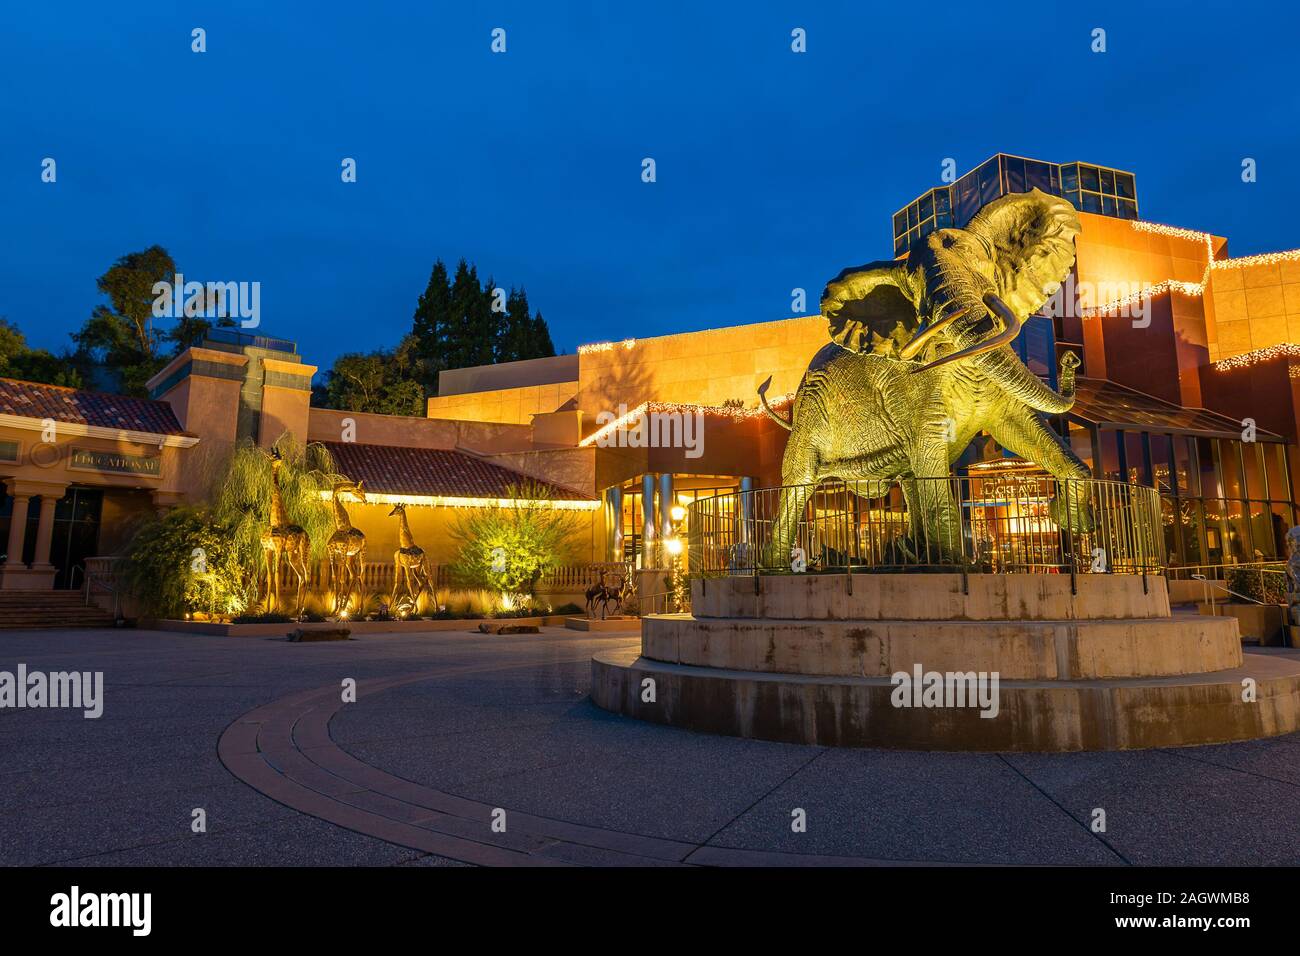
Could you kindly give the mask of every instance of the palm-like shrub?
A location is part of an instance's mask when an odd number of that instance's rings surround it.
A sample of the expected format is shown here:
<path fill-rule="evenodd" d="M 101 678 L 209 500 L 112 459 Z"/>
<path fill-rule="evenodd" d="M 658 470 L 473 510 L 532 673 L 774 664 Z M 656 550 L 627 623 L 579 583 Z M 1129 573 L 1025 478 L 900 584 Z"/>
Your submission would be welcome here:
<path fill-rule="evenodd" d="M 269 527 L 272 496 L 272 458 L 266 451 L 246 442 L 235 446 L 220 469 L 211 493 L 213 519 L 229 529 L 232 546 L 240 562 L 256 579 L 265 564 L 261 538 Z M 332 457 L 324 446 L 314 443 L 303 446 L 286 433 L 274 446 L 283 461 L 279 474 L 280 494 L 289 522 L 303 528 L 309 536 L 312 559 L 319 560 L 325 553 L 326 543 L 335 529 L 329 504 L 321 493 L 329 490 L 337 477 Z"/>
<path fill-rule="evenodd" d="M 229 616 L 255 610 L 265 565 L 261 539 L 270 524 L 272 492 L 272 457 L 247 441 L 234 447 L 215 468 L 206 506 L 175 508 L 164 516 L 144 521 L 126 548 L 123 575 L 128 590 L 148 615 L 176 618 L 186 613 L 215 611 L 216 615 Z M 283 462 L 278 476 L 281 496 L 289 522 L 301 526 L 310 538 L 313 559 L 321 557 L 333 528 L 332 514 L 322 493 L 335 481 L 334 466 L 328 451 L 319 444 L 300 445 L 287 433 L 274 445 Z"/>

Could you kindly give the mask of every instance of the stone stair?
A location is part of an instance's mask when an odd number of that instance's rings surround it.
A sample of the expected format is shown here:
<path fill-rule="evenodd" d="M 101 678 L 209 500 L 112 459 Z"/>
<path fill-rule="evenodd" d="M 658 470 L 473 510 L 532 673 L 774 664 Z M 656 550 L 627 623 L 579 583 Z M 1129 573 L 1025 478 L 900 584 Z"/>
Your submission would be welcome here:
<path fill-rule="evenodd" d="M 114 627 L 113 614 L 95 604 L 87 605 L 82 591 L 0 591 L 0 630 L 16 630 L 20 629 Z"/>

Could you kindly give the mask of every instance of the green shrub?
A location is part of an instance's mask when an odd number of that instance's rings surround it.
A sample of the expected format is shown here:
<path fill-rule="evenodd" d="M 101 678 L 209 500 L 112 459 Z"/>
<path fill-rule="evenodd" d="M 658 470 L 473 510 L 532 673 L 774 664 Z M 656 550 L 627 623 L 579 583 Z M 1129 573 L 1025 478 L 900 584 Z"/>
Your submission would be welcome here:
<path fill-rule="evenodd" d="M 152 518 L 140 526 L 128 544 L 121 570 L 122 579 L 126 589 L 148 616 L 179 618 L 188 613 L 203 612 L 223 616 L 243 612 L 253 596 L 248 579 L 231 544 L 229 530 L 203 509 L 179 506 L 160 518 Z"/>
<path fill-rule="evenodd" d="M 1255 601 L 1266 604 L 1284 605 L 1288 603 L 1287 596 L 1287 579 L 1285 573 L 1277 573 L 1282 570 L 1280 566 L 1275 570 L 1262 570 L 1257 567 L 1230 568 L 1227 577 L 1227 586 L 1230 590 L 1246 596 Z"/>
<path fill-rule="evenodd" d="M 535 482 L 525 481 L 506 490 L 510 503 L 504 506 L 468 509 L 458 516 L 449 533 L 459 546 L 459 554 L 450 569 L 457 584 L 487 589 L 496 594 L 518 597 L 534 595 L 539 579 L 552 567 L 568 563 L 575 551 L 580 520 L 572 511 L 552 507 L 548 489 Z"/>

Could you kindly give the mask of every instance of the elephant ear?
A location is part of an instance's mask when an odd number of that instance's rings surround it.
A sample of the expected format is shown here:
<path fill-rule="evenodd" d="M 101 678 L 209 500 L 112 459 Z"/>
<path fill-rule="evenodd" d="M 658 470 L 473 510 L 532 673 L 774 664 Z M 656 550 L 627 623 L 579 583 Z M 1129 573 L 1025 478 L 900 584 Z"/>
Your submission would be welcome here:
<path fill-rule="evenodd" d="M 992 246 L 995 281 L 1002 298 L 1017 315 L 1027 316 L 1037 312 L 1065 279 L 1075 259 L 1075 239 L 1081 228 L 1075 209 L 1068 201 L 1034 188 L 1029 193 L 1008 194 L 984 206 L 967 224 L 965 229 L 986 240 Z"/>
<path fill-rule="evenodd" d="M 837 344 L 852 351 L 897 356 L 899 349 L 911 339 L 919 326 L 914 285 L 910 274 L 899 262 L 883 261 L 846 269 L 826 286 L 821 298 L 821 314 L 828 322 L 830 338 Z"/>

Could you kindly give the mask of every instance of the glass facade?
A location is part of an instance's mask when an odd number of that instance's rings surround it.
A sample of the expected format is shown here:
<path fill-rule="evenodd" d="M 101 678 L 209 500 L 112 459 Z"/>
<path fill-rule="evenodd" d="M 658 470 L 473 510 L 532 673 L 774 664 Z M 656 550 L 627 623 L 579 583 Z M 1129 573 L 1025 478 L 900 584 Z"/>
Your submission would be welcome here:
<path fill-rule="evenodd" d="M 1035 188 L 1068 199 L 1077 209 L 1118 218 L 1137 219 L 1138 213 L 1135 179 L 1129 172 L 1083 163 L 1057 164 L 1005 154 L 998 154 L 950 185 L 932 189 L 896 213 L 893 218 L 894 254 L 904 255 L 913 243 L 936 229 L 965 225 L 983 205 L 1007 193 L 1025 192 Z"/>
<path fill-rule="evenodd" d="M 1096 478 L 1155 487 L 1161 493 L 1167 558 L 1171 565 L 1223 564 L 1285 558 L 1285 534 L 1299 518 L 1292 500 L 1287 447 L 1279 436 L 1260 433 L 1255 442 L 1243 442 L 1236 422 L 1204 409 L 1179 407 L 1101 379 L 1078 379 L 1075 409 L 1052 424 Z M 1034 316 L 1013 345 L 1024 362 L 1055 388 L 1055 369 L 1045 370 L 1047 359 L 1057 351 L 1052 321 Z M 956 466 L 1015 457 L 986 439 L 978 439 Z"/>

